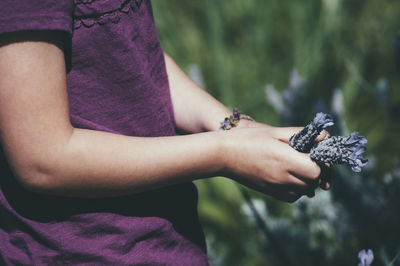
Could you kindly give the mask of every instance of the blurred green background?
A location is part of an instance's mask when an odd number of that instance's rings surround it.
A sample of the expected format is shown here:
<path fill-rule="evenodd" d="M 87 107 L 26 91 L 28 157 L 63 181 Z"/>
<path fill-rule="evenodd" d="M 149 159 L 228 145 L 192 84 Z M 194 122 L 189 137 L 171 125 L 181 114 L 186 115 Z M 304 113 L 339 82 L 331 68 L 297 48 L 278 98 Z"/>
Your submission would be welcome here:
<path fill-rule="evenodd" d="M 333 185 L 330 191 L 318 191 L 314 199 L 302 198 L 293 204 L 282 203 L 272 198 L 246 189 L 224 178 L 215 178 L 197 182 L 200 193 L 199 213 L 207 238 L 210 259 L 214 265 L 358 265 L 358 251 L 372 248 L 375 258 L 372 265 L 400 265 L 400 37 L 400 0 L 266 0 L 190 0 L 152 0 L 159 37 L 163 47 L 194 80 L 230 108 L 236 106 L 259 121 L 277 126 L 307 125 L 318 110 L 334 115 L 336 124 L 330 133 L 344 135 L 356 130 L 368 139 L 368 166 L 359 174 L 352 173 L 346 166 L 334 166 L 331 172 Z"/>

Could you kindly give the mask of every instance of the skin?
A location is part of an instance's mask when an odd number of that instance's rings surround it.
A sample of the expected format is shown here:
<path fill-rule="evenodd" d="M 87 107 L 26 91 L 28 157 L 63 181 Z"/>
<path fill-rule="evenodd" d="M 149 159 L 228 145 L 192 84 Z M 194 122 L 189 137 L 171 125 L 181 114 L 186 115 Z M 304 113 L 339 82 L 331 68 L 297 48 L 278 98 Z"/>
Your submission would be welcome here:
<path fill-rule="evenodd" d="M 224 132 L 218 131 L 219 122 L 231 114 L 229 110 L 189 79 L 167 54 L 165 56 L 177 128 L 190 134 L 179 136 L 153 138 L 125 136 L 85 129 L 73 128 L 69 120 L 69 115 L 65 65 L 61 33 L 44 31 L 31 33 L 17 33 L 12 39 L 0 40 L 0 116 L 0 132 L 1 142 L 19 183 L 27 189 L 39 193 L 77 197 L 106 197 L 123 195 L 140 192 L 187 181 L 221 175 L 284 201 L 293 202 L 303 195 L 313 195 L 322 169 L 305 154 L 300 153 L 289 147 L 288 140 L 300 128 L 278 128 L 254 122 L 242 120 L 237 128 Z M 326 137 L 326 132 L 320 138 Z"/>

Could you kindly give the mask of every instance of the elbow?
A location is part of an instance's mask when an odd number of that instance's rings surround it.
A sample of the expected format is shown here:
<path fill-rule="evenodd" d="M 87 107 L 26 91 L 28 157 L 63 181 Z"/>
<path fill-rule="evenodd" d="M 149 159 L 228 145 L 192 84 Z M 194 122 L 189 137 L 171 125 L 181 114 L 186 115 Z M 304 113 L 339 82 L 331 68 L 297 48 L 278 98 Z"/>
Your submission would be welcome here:
<path fill-rule="evenodd" d="M 60 133 L 56 132 L 50 135 L 41 137 L 33 137 L 29 135 L 26 137 L 10 138 L 4 139 L 4 154 L 12 170 L 15 180 L 26 190 L 42 194 L 53 194 L 57 187 L 61 185 L 61 180 L 65 177 L 64 172 L 64 164 L 71 132 L 66 130 Z"/>
<path fill-rule="evenodd" d="M 80 150 L 72 149 L 67 145 L 64 144 L 50 147 L 48 146 L 43 149 L 34 149 L 30 150 L 26 149 L 18 153 L 10 153 L 8 157 L 10 163 L 13 169 L 14 175 L 18 183 L 26 190 L 40 194 L 57 195 L 64 195 L 65 189 L 71 187 L 70 181 L 68 182 L 76 171 L 74 164 L 79 156 Z"/>
<path fill-rule="evenodd" d="M 51 194 L 51 190 L 54 185 L 52 185 L 54 178 L 50 171 L 48 171 L 40 165 L 32 163 L 32 164 L 26 166 L 22 166 L 14 167 L 15 176 L 19 184 L 25 189 L 32 192 L 43 194 Z"/>
<path fill-rule="evenodd" d="M 13 170 L 15 178 L 20 185 L 25 189 L 32 192 L 44 194 L 52 194 L 52 190 L 54 190 L 58 179 L 58 176 L 55 171 L 58 160 L 55 158 L 59 157 L 55 155 L 51 157 L 47 156 L 34 156 L 25 153 L 24 156 L 18 156 L 19 159 L 9 158 L 9 161 Z"/>

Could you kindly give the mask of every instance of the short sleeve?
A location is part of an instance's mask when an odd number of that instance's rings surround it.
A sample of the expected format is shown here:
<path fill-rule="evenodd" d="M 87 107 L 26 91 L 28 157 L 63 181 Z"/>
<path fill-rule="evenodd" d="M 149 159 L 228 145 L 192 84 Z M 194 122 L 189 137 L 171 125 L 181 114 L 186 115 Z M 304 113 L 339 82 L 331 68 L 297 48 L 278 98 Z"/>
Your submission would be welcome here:
<path fill-rule="evenodd" d="M 67 72 L 69 72 L 71 68 L 71 49 L 72 43 L 73 21 L 74 4 L 73 0 L 34 0 L 26 1 L 4 0 L 0 0 L 0 35 L 3 34 L 25 31 L 46 30 L 55 30 L 64 32 L 63 43 L 66 68 Z"/>
<path fill-rule="evenodd" d="M 26 1 L 4 0 L 0 0 L 0 34 L 28 30 L 60 30 L 72 34 L 73 16 L 74 4 L 73 0 L 32 0 Z"/>

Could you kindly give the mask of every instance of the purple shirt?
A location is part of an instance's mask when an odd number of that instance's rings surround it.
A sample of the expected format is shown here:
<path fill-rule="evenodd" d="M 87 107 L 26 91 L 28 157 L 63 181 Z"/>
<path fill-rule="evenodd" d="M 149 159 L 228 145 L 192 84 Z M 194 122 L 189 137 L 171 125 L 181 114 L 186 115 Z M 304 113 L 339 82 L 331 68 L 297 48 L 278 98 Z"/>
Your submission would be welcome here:
<path fill-rule="evenodd" d="M 100 199 L 86 199 L 41 195 L 24 190 L 16 181 L 2 152 L 0 164 L 2 170 L 0 178 L 0 264 L 13 265 L 104 265 L 208 265 L 204 237 L 197 215 L 197 190 L 191 182 L 135 195 Z M 68 71 L 67 80 L 71 122 L 74 127 L 103 131 L 132 136 L 170 136 L 175 134 L 172 104 L 162 50 L 156 34 L 150 1 L 134 0 L 46 0 L 24 1 L 0 0 L 0 34 L 25 30 L 60 30 L 66 33 L 65 52 Z"/>

